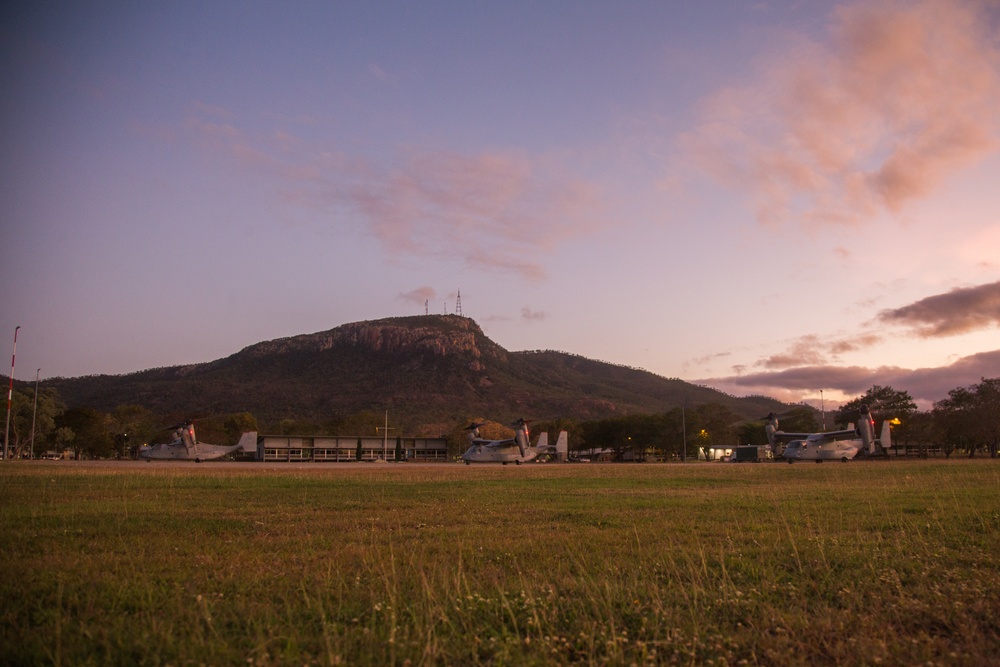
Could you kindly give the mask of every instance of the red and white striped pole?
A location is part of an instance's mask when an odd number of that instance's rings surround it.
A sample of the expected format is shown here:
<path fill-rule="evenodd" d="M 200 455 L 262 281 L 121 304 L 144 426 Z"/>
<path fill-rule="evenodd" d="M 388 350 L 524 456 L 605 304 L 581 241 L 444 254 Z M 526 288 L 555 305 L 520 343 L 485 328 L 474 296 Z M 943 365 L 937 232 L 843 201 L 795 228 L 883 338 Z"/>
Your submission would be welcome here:
<path fill-rule="evenodd" d="M 3 452 L 3 460 L 8 459 L 9 445 L 9 431 L 11 408 L 13 385 L 15 358 L 16 360 L 16 347 L 17 333 L 20 327 L 16 326 L 14 334 L 14 339 L 12 357 L 12 361 L 10 377 L 10 383 L 8 395 L 7 411 L 5 433 Z"/>

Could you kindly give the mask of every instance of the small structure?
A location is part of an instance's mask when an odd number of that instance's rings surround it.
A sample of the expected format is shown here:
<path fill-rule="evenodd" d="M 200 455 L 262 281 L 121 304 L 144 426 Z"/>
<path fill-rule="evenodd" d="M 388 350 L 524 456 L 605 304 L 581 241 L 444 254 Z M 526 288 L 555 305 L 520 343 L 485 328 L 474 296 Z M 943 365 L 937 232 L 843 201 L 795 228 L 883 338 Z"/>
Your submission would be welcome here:
<path fill-rule="evenodd" d="M 312 436 L 262 435 L 257 437 L 256 460 L 270 462 L 280 461 L 291 462 L 332 462 L 357 460 L 358 442 L 361 442 L 361 461 L 396 460 L 395 441 L 390 441 L 387 448 L 385 439 L 381 436 L 360 437 L 356 436 Z M 447 441 L 443 438 L 401 438 L 402 461 L 447 461 Z"/>
<path fill-rule="evenodd" d="M 758 462 L 766 460 L 770 458 L 768 448 L 763 446 L 744 445 L 735 447 L 734 460 L 737 462 Z"/>
<path fill-rule="evenodd" d="M 708 461 L 729 461 L 733 455 L 734 449 L 732 446 L 713 446 L 711 447 L 700 447 L 698 453 L 698 459 Z"/>

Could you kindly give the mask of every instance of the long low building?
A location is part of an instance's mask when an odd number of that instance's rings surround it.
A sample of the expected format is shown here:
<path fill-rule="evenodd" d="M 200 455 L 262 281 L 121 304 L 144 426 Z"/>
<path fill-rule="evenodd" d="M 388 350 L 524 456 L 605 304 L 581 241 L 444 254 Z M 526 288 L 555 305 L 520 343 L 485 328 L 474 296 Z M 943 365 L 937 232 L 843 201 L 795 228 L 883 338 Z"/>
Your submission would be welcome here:
<path fill-rule="evenodd" d="M 358 459 L 358 448 L 360 443 L 362 461 L 396 461 L 397 442 L 395 438 L 386 440 L 381 437 L 259 435 L 257 441 L 255 461 L 319 462 L 354 461 Z M 420 461 L 447 461 L 447 441 L 443 438 L 402 438 L 400 444 L 402 452 L 399 460 Z"/>

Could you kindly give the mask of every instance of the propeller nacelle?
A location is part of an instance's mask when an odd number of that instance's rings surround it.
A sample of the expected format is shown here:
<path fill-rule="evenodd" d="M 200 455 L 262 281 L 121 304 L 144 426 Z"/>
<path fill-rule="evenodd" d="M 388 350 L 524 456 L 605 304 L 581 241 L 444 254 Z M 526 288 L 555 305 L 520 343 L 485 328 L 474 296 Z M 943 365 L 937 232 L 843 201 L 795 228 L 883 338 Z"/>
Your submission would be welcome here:
<path fill-rule="evenodd" d="M 512 424 L 515 429 L 515 440 L 519 448 L 521 457 L 524 457 L 529 443 L 529 438 L 528 425 L 530 422 L 521 418 Z"/>

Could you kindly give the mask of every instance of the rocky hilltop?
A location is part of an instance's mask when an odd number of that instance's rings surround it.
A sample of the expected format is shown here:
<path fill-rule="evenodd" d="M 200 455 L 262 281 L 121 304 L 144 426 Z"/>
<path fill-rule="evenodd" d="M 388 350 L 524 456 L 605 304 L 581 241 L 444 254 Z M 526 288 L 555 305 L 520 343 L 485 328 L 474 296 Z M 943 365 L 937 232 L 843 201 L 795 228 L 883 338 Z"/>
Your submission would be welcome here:
<path fill-rule="evenodd" d="M 391 355 L 428 352 L 436 356 L 464 355 L 479 361 L 484 355 L 501 362 L 506 362 L 506 351 L 488 339 L 473 320 L 455 316 L 427 316 L 422 318 L 370 321 L 347 324 L 328 331 L 273 340 L 249 346 L 239 353 L 251 357 L 263 357 L 295 353 L 321 353 L 343 346 L 357 347 L 376 353 Z M 477 361 L 474 366 L 483 367 Z"/>
<path fill-rule="evenodd" d="M 733 398 L 712 389 L 562 352 L 509 352 L 488 338 L 473 320 L 453 315 L 394 318 L 346 324 L 327 331 L 273 340 L 252 345 L 226 358 L 200 364 L 147 370 L 126 375 L 51 379 L 44 384 L 55 387 L 68 405 L 110 410 L 121 404 L 139 404 L 159 414 L 190 414 L 250 412 L 267 424 L 288 418 L 325 421 L 358 412 L 390 410 L 397 421 L 414 433 L 426 424 L 453 424 L 478 414 L 505 420 L 520 416 L 543 418 L 562 417 L 581 420 L 641 412 L 660 412 L 682 405 L 717 402 L 750 419 L 787 406 L 769 398 Z"/>

